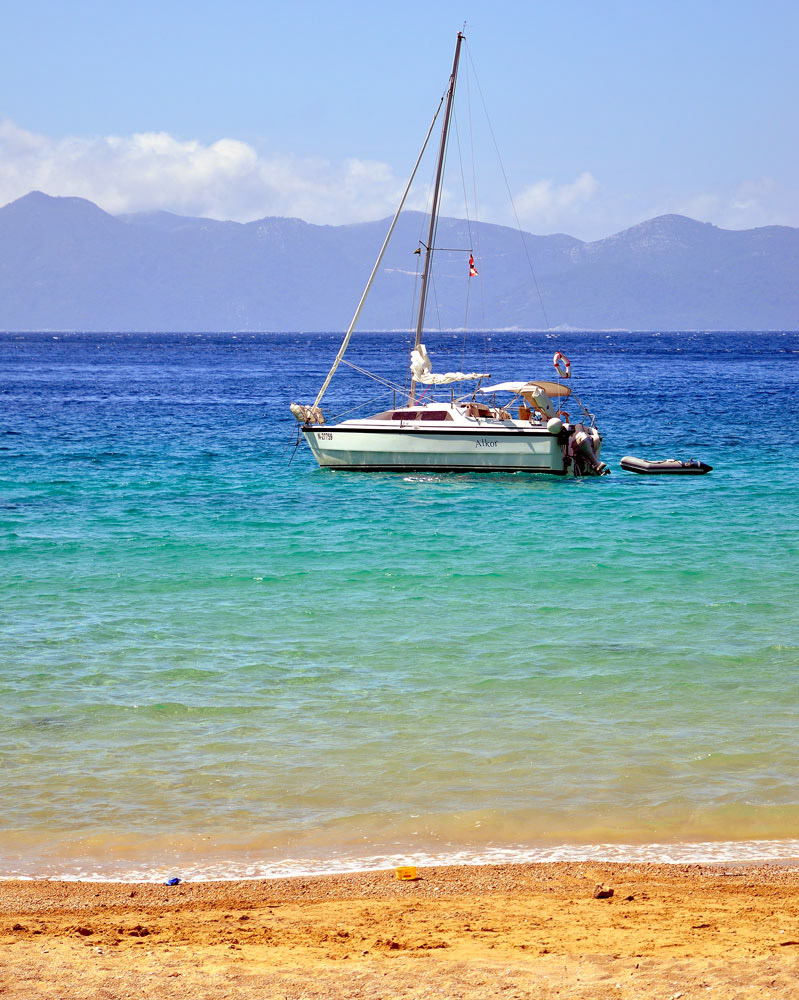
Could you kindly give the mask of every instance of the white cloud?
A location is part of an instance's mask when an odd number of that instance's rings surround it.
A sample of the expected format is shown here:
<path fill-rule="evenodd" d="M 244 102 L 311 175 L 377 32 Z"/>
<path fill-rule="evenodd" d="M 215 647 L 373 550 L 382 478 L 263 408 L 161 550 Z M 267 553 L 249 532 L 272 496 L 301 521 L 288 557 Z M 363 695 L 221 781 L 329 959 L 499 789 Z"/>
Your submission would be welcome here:
<path fill-rule="evenodd" d="M 207 145 L 193 140 L 180 140 L 166 133 L 144 133 L 126 136 L 52 138 L 26 131 L 8 120 L 0 121 L 0 204 L 5 204 L 35 189 L 54 195 L 85 197 L 113 214 L 159 209 L 185 214 L 246 221 L 268 215 L 296 216 L 312 222 L 332 224 L 377 219 L 394 211 L 403 186 L 386 163 L 352 159 L 336 165 L 322 159 L 301 159 L 289 156 L 261 157 L 251 145 L 228 137 Z"/>
<path fill-rule="evenodd" d="M 600 239 L 657 216 L 667 214 L 680 214 L 724 228 L 736 230 L 769 225 L 799 226 L 799 187 L 790 187 L 769 177 L 745 180 L 730 188 L 706 191 L 671 191 L 653 196 L 652 191 L 643 185 L 637 190 L 620 191 L 603 182 L 601 186 L 590 173 L 584 172 L 573 182 L 558 186 L 549 181 L 541 181 L 526 188 L 517 199 L 517 208 L 523 225 L 534 232 L 549 233 L 560 231 L 585 240 Z"/>
<path fill-rule="evenodd" d="M 121 136 L 53 138 L 27 131 L 9 120 L 0 120 L 0 206 L 36 189 L 52 195 L 84 196 L 112 214 L 162 209 L 182 214 L 247 221 L 270 215 L 293 216 L 317 223 L 336 224 L 375 220 L 393 214 L 405 183 L 387 163 L 355 158 L 336 163 L 324 159 L 262 154 L 247 143 L 226 137 L 209 144 L 180 139 L 163 132 Z M 654 193 L 645 186 L 624 192 L 613 189 L 612 177 L 601 184 L 587 170 L 563 185 L 544 179 L 528 185 L 515 198 L 522 227 L 537 233 L 565 232 L 583 239 L 598 239 L 660 214 L 679 213 L 726 228 L 740 229 L 771 224 L 799 225 L 799 190 L 766 177 L 747 180 L 728 190 Z M 483 191 L 481 217 L 486 221 L 516 225 L 506 200 L 489 187 Z M 460 190 L 444 191 L 443 212 L 459 216 L 464 212 Z M 425 189 L 413 194 L 408 206 L 424 210 L 429 192 Z"/>
<path fill-rule="evenodd" d="M 742 182 L 733 189 L 725 192 L 703 193 L 682 200 L 673 211 L 729 229 L 742 229 L 768 225 L 799 225 L 799 190 L 786 190 L 769 176 Z"/>
<path fill-rule="evenodd" d="M 599 183 L 590 172 L 584 172 L 572 182 L 557 186 L 550 180 L 541 180 L 523 189 L 516 199 L 516 208 L 522 223 L 536 230 L 545 230 L 550 231 L 554 228 L 559 228 L 568 232 L 568 227 L 578 219 L 581 212 L 595 197 L 599 190 Z"/>

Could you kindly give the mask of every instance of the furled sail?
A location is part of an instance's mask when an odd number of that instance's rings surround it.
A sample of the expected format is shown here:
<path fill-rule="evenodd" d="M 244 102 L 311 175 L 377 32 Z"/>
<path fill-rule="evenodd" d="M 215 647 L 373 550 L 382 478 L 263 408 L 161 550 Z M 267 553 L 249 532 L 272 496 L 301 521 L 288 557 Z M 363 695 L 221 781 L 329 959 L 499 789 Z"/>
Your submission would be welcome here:
<path fill-rule="evenodd" d="M 446 384 L 468 380 L 476 380 L 490 377 L 489 373 L 474 373 L 452 372 L 438 374 L 432 373 L 432 364 L 424 344 L 420 343 L 412 352 L 410 368 L 414 379 L 420 383 L 430 385 Z"/>

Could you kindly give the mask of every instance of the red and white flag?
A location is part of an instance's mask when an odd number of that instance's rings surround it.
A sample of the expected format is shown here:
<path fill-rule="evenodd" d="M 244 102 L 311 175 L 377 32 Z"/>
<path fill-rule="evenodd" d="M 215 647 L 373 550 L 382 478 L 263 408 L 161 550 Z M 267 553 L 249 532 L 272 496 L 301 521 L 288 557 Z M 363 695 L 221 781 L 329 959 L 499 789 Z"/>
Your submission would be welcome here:
<path fill-rule="evenodd" d="M 477 276 L 478 274 L 477 270 L 475 266 L 473 254 L 470 253 L 469 264 L 469 276 Z"/>

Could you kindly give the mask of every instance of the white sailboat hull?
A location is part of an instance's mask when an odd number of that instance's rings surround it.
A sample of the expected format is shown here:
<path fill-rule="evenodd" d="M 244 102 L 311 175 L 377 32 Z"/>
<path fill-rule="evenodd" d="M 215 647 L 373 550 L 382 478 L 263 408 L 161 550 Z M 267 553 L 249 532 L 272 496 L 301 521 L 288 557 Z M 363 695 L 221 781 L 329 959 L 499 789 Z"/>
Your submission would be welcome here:
<path fill-rule="evenodd" d="M 359 470 L 515 472 L 519 471 L 566 475 L 562 448 L 556 436 L 543 429 L 509 427 L 469 429 L 460 428 L 444 429 L 440 427 L 389 428 L 320 427 L 313 426 L 301 428 L 320 467 Z"/>
<path fill-rule="evenodd" d="M 592 414 L 574 397 L 588 424 L 572 421 L 562 405 L 573 393 L 561 382 L 571 377 L 570 361 L 559 351 L 552 358 L 559 381 L 536 380 L 506 381 L 480 388 L 489 373 L 453 371 L 435 373 L 422 338 L 428 292 L 432 285 L 432 266 L 444 167 L 463 33 L 458 33 L 448 90 L 441 101 L 342 344 L 312 406 L 291 402 L 290 407 L 320 467 L 353 470 L 429 471 L 442 472 L 524 472 L 557 475 L 604 475 L 610 470 L 598 459 L 601 439 Z M 425 253 L 419 284 L 416 328 L 410 362 L 411 378 L 407 388 L 352 363 L 351 367 L 393 392 L 393 407 L 369 417 L 362 417 L 327 426 L 320 405 L 331 380 L 342 361 L 351 337 L 415 177 L 442 104 L 444 108 L 426 243 L 420 239 L 415 253 Z M 470 241 L 465 247 L 439 247 L 440 252 L 469 253 L 466 282 L 478 276 Z M 476 381 L 474 390 L 455 397 L 455 385 Z M 496 405 L 497 393 L 512 393 L 508 405 Z M 435 401 L 436 390 L 450 394 L 450 402 Z M 344 414 L 357 412 L 370 401 L 348 406 Z M 397 391 L 406 403 L 397 408 Z"/>

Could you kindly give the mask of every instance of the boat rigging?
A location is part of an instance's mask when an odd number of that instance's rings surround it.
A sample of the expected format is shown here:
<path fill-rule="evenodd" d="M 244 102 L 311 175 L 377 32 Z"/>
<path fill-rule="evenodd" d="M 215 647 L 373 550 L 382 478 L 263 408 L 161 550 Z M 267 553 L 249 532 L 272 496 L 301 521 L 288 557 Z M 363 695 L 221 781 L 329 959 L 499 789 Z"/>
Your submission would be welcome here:
<path fill-rule="evenodd" d="M 482 385 L 491 376 L 484 372 L 455 372 L 435 373 L 423 339 L 438 225 L 445 162 L 464 33 L 458 33 L 448 85 L 437 107 L 408 182 L 353 317 L 331 367 L 312 405 L 291 403 L 291 409 L 320 467 L 355 470 L 527 472 L 582 476 L 607 474 L 610 470 L 600 459 L 601 437 L 592 416 L 565 382 L 571 377 L 571 363 L 558 351 L 553 360 L 557 381 L 526 379 Z M 424 255 L 414 339 L 410 357 L 410 385 L 406 404 L 368 416 L 327 425 L 320 405 L 334 375 L 342 362 L 396 390 L 400 388 L 346 360 L 344 355 L 376 277 L 443 106 L 443 110 L 426 243 L 420 239 L 416 253 Z M 435 386 L 450 386 L 450 400 L 436 402 L 431 391 Z M 582 411 L 582 419 L 573 423 L 564 407 L 568 399 Z M 455 397 L 455 383 L 476 382 L 475 388 L 464 396 Z M 469 247 L 468 281 L 478 275 L 473 252 Z M 432 395 L 426 402 L 417 398 L 418 385 L 428 386 Z M 497 404 L 496 394 L 509 394 L 505 404 Z"/>

